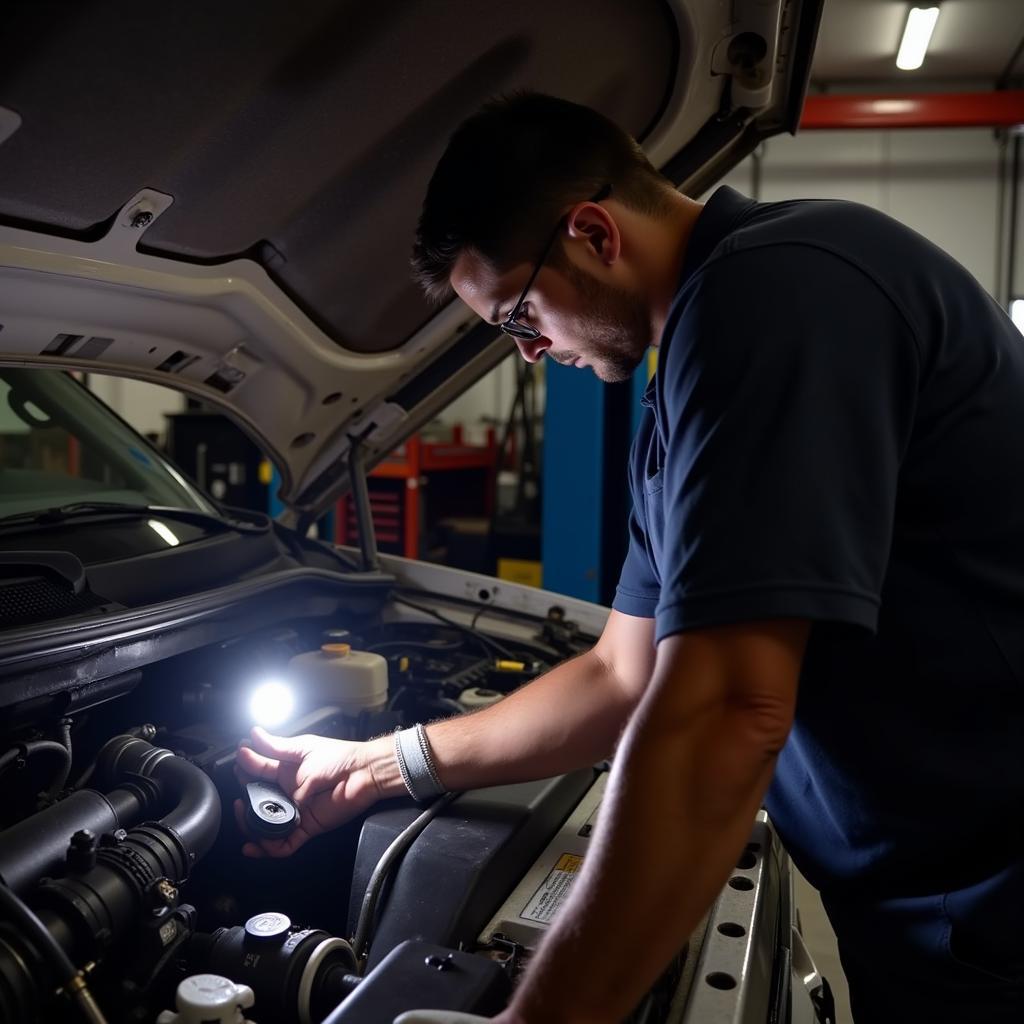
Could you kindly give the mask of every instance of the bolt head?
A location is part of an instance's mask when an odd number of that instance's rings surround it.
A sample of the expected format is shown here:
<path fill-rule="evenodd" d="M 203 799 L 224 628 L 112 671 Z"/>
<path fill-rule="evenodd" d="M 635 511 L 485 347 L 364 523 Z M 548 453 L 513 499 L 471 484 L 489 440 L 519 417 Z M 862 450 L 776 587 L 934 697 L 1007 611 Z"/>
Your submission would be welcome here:
<path fill-rule="evenodd" d="M 134 213 L 130 218 L 129 222 L 131 227 L 136 229 L 140 229 L 149 225 L 154 220 L 154 215 L 152 211 L 146 210 L 141 210 Z"/>
<path fill-rule="evenodd" d="M 436 954 L 432 954 L 425 957 L 425 965 L 440 971 L 450 970 L 454 966 L 453 959 L 453 955 L 450 953 L 443 957 Z"/>

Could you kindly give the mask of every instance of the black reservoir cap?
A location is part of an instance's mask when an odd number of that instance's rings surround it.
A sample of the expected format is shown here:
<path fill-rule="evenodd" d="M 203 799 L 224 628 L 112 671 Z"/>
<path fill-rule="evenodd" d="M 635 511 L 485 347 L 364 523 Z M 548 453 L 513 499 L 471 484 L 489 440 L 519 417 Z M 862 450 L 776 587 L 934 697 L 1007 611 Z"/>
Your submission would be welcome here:
<path fill-rule="evenodd" d="M 297 806 L 278 786 L 264 781 L 252 781 L 245 785 L 245 813 L 246 823 L 253 836 L 265 838 L 281 839 L 290 834 L 299 824 L 300 816 Z"/>

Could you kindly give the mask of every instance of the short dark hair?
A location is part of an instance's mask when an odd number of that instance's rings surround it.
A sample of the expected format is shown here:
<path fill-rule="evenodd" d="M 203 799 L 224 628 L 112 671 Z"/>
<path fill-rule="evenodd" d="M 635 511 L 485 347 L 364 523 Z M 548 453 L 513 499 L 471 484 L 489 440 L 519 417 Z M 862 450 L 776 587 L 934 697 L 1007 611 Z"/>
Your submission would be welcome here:
<path fill-rule="evenodd" d="M 540 93 L 522 92 L 491 100 L 458 127 L 430 179 L 416 233 L 411 260 L 415 278 L 430 299 L 440 302 L 451 294 L 449 279 L 455 261 L 463 251 L 474 250 L 499 269 L 534 257 L 530 250 L 539 246 L 543 235 L 551 231 L 566 208 L 610 184 L 616 199 L 641 212 L 658 215 L 669 207 L 672 184 L 655 170 L 635 140 L 616 124 L 593 109 Z"/>

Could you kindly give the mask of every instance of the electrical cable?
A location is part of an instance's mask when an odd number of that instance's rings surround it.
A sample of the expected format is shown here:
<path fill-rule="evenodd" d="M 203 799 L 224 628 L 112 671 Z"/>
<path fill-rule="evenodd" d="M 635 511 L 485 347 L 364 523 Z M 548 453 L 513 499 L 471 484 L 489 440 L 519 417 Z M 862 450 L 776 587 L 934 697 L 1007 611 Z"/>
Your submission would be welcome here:
<path fill-rule="evenodd" d="M 65 717 L 60 720 L 61 736 L 60 741 L 66 750 L 67 757 L 64 765 L 47 792 L 47 796 L 51 801 L 56 799 L 67 783 L 70 775 L 73 761 L 73 751 L 71 735 L 72 719 Z"/>
<path fill-rule="evenodd" d="M 476 630 L 478 621 L 490 608 L 490 604 L 481 604 L 473 616 L 470 625 L 471 629 Z"/>
<path fill-rule="evenodd" d="M 57 777 L 57 788 L 62 787 L 66 781 L 71 767 L 71 754 L 69 749 L 58 742 L 50 740 L 37 740 L 20 744 L 10 749 L 0 756 L 0 773 L 7 769 L 10 765 L 20 759 L 28 760 L 35 754 L 43 752 L 58 754 L 62 761 L 61 769 Z"/>
<path fill-rule="evenodd" d="M 396 647 L 405 650 L 425 651 L 431 654 L 442 654 L 460 651 L 464 645 L 462 640 L 440 643 L 433 643 L 426 641 L 416 641 L 397 639 L 393 640 L 385 640 L 374 643 L 367 644 L 365 650 L 372 652 L 377 652 L 383 649 Z"/>
<path fill-rule="evenodd" d="M 106 1024 L 106 1020 L 89 991 L 83 977 L 40 919 L 10 888 L 0 882 L 0 909 L 17 925 L 23 936 L 27 936 L 40 954 L 49 962 L 56 976 L 59 988 L 68 994 L 75 1002 L 85 1018 L 93 1024 Z"/>
<path fill-rule="evenodd" d="M 351 945 L 361 967 L 365 964 L 368 946 L 371 941 L 378 903 L 385 883 L 394 865 L 437 814 L 461 794 L 455 793 L 446 793 L 425 810 L 392 841 L 381 856 L 372 873 L 362 900 L 359 917 Z"/>
<path fill-rule="evenodd" d="M 428 607 L 419 604 L 399 595 L 394 595 L 394 601 L 408 606 L 433 617 L 447 625 L 465 632 L 472 636 L 482 643 L 498 653 L 504 658 L 515 661 L 515 656 L 507 647 L 483 633 L 469 626 L 464 625 Z"/>

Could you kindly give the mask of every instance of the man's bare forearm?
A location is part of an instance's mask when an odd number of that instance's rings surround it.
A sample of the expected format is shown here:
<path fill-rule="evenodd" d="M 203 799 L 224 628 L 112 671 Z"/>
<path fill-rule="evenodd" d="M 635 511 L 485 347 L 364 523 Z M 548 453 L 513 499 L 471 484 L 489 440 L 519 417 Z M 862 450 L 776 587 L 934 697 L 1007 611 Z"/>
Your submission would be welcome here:
<path fill-rule="evenodd" d="M 593 650 L 560 665 L 486 710 L 429 725 L 427 733 L 442 782 L 451 791 L 548 777 L 588 765 L 610 755 L 637 698 L 623 686 L 609 667 Z M 383 796 L 401 795 L 405 790 L 395 762 L 391 737 L 382 737 L 368 745 L 373 773 Z"/>
<path fill-rule="evenodd" d="M 509 1009 L 497 1018 L 500 1024 L 610 1024 L 623 1018 L 682 946 L 725 881 L 745 841 L 791 723 L 808 625 L 797 620 L 720 628 L 661 641 L 655 674 L 622 740 L 603 807 L 596 839 L 572 894 L 538 952 Z"/>
<path fill-rule="evenodd" d="M 651 716 L 634 722 L 624 737 L 603 806 L 601 835 L 573 895 L 519 990 L 508 1020 L 533 1024 L 556 1020 L 563 1024 L 605 1024 L 623 1019 L 683 945 L 724 883 L 746 839 L 771 773 L 771 764 L 758 747 L 736 739 L 737 728 L 728 713 L 709 712 L 681 731 L 668 730 Z M 708 802 L 718 805 L 709 813 Z"/>

